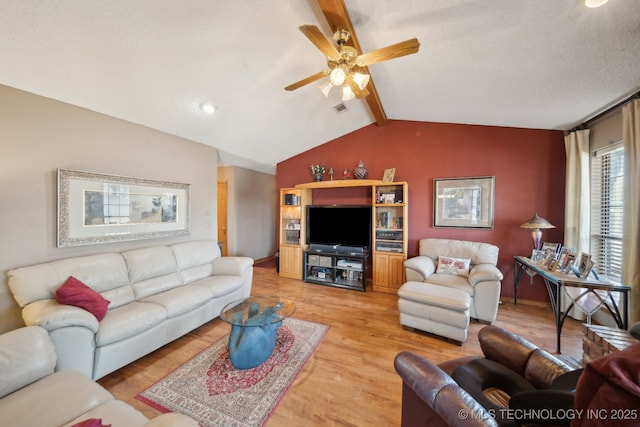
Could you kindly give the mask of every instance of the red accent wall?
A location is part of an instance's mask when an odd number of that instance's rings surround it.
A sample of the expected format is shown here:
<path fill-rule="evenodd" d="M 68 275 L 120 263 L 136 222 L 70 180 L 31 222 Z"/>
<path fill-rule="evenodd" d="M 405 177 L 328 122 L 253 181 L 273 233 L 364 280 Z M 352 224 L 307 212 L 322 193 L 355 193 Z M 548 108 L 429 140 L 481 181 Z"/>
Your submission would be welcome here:
<path fill-rule="evenodd" d="M 505 276 L 502 285 L 502 296 L 513 296 L 513 255 L 530 255 L 532 248 L 530 231 L 518 227 L 537 212 L 558 228 L 544 231 L 543 241 L 563 242 L 564 217 L 565 163 L 563 131 L 404 121 L 391 120 L 385 127 L 370 125 L 279 163 L 277 167 L 276 180 L 278 189 L 312 181 L 309 164 L 321 163 L 336 170 L 335 179 L 342 179 L 342 172 L 346 167 L 352 171 L 360 159 L 368 169 L 368 179 L 381 179 L 385 169 L 396 167 L 395 181 L 406 181 L 409 185 L 409 256 L 415 256 L 419 239 L 427 237 L 447 238 L 486 242 L 497 245 L 500 249 L 498 266 Z M 494 230 L 433 228 L 433 178 L 495 176 Z M 313 190 L 313 203 L 371 203 L 370 187 L 358 188 Z M 543 282 L 537 277 L 531 285 L 525 274 L 520 283 L 518 298 L 548 302 L 548 297 Z"/>

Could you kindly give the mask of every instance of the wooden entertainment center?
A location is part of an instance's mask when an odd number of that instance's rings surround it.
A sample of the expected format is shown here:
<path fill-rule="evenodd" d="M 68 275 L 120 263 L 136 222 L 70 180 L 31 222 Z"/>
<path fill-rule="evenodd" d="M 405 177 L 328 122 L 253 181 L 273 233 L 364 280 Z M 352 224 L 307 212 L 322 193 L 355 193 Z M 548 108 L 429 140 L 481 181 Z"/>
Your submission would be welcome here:
<path fill-rule="evenodd" d="M 366 259 L 369 254 L 341 253 L 317 253 L 310 250 L 306 241 L 306 206 L 312 204 L 314 189 L 335 189 L 353 187 L 371 187 L 372 222 L 371 241 L 372 271 L 372 287 L 374 291 L 393 293 L 404 283 L 404 262 L 407 258 L 408 244 L 408 184 L 404 182 L 383 182 L 379 180 L 352 180 L 322 181 L 300 184 L 292 188 L 281 188 L 280 193 L 279 249 L 279 271 L 281 276 L 304 280 L 308 282 L 364 290 L 366 282 Z"/>

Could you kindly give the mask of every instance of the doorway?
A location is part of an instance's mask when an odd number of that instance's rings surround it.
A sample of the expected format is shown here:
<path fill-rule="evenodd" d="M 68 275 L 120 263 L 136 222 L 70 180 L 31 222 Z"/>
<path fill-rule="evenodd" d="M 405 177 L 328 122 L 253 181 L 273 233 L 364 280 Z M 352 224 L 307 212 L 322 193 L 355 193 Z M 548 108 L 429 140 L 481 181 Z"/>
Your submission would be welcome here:
<path fill-rule="evenodd" d="M 227 181 L 217 182 L 217 220 L 218 228 L 217 232 L 218 236 L 218 240 L 221 250 L 222 256 L 227 256 L 228 252 L 228 237 L 227 214 L 228 186 Z"/>

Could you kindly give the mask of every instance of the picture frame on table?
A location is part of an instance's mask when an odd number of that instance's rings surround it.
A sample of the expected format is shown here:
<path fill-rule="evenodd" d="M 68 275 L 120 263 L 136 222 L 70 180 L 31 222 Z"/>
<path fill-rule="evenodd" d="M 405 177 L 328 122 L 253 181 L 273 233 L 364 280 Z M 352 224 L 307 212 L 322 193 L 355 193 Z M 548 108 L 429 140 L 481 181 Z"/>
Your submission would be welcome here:
<path fill-rule="evenodd" d="M 541 249 L 542 251 L 546 251 L 544 250 L 549 249 L 556 253 L 557 253 L 561 250 L 562 246 L 563 245 L 559 243 L 543 242 Z"/>
<path fill-rule="evenodd" d="M 591 257 L 589 253 L 582 252 L 580 256 L 580 259 L 578 265 L 578 271 L 583 272 L 586 268 L 588 261 Z"/>
<path fill-rule="evenodd" d="M 556 259 L 555 254 L 551 249 L 546 249 L 544 252 L 544 257 L 542 263 L 543 266 L 551 270 L 550 266 L 555 260 Z"/>
<path fill-rule="evenodd" d="M 65 247 L 186 235 L 190 234 L 190 184 L 179 183 L 62 169 L 58 169 L 58 178 L 57 201 L 58 206 L 57 225 L 57 247 Z"/>
<path fill-rule="evenodd" d="M 576 254 L 571 252 L 567 252 L 564 257 L 561 264 L 560 269 L 563 273 L 566 273 L 570 271 L 574 263 L 576 258 Z"/>
<path fill-rule="evenodd" d="M 580 259 L 578 265 L 578 270 L 581 276 L 585 278 L 587 278 L 594 264 L 591 258 L 591 255 L 588 253 L 583 252 L 582 254 L 581 252 Z"/>
<path fill-rule="evenodd" d="M 495 176 L 483 176 L 481 177 L 449 178 L 434 178 L 434 227 L 470 228 L 479 229 L 494 229 L 494 190 Z"/>
<path fill-rule="evenodd" d="M 532 262 L 536 262 L 544 260 L 545 256 L 545 251 L 534 249 L 533 249 L 531 257 Z"/>

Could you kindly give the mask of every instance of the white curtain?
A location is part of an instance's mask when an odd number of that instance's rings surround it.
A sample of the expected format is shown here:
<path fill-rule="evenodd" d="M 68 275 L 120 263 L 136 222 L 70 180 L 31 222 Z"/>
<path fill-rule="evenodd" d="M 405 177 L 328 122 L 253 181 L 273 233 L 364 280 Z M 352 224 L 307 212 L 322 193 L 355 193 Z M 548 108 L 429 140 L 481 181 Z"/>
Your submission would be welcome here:
<path fill-rule="evenodd" d="M 631 287 L 630 322 L 640 321 L 640 100 L 637 99 L 628 103 L 622 108 L 623 119 L 624 169 L 624 218 L 622 281 Z"/>
<path fill-rule="evenodd" d="M 564 246 L 572 249 L 577 253 L 585 252 L 589 253 L 590 227 L 590 197 L 589 144 L 589 129 L 572 132 L 565 136 L 566 169 Z"/>
<path fill-rule="evenodd" d="M 590 227 L 590 206 L 589 129 L 573 131 L 565 136 L 566 167 L 565 192 L 565 217 L 564 246 L 573 249 L 578 255 L 582 252 L 589 253 Z M 580 320 L 584 319 L 584 314 L 575 308 L 568 312 L 570 316 Z M 563 298 L 563 312 L 570 302 L 567 298 Z"/>

